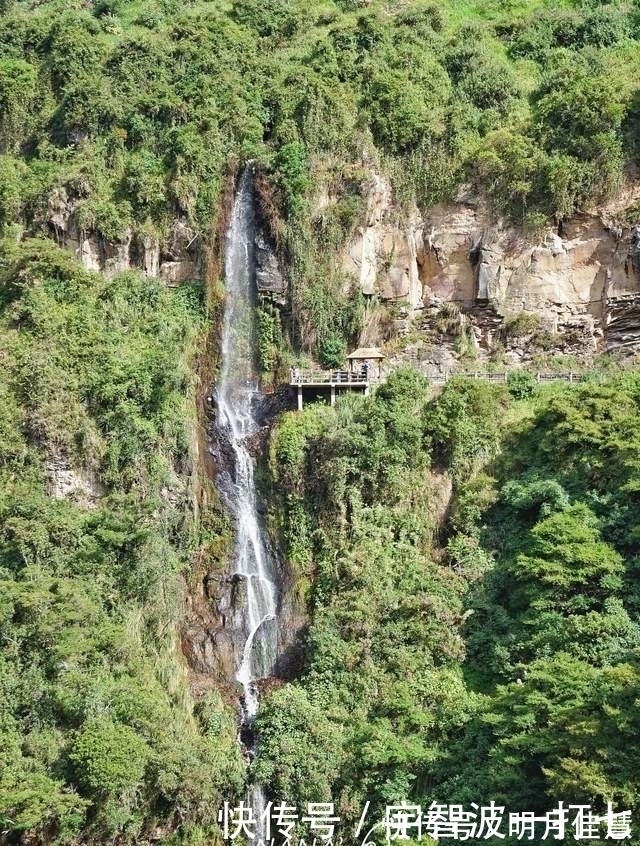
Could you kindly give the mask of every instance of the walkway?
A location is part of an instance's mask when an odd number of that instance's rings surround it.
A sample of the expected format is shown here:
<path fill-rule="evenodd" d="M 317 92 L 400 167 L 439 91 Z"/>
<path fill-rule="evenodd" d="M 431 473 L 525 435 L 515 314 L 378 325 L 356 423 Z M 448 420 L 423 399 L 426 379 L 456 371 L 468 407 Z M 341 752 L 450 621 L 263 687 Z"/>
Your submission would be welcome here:
<path fill-rule="evenodd" d="M 298 411 L 303 409 L 303 403 L 304 389 L 317 389 L 324 390 L 329 389 L 330 404 L 334 406 L 337 393 L 352 390 L 368 395 L 372 384 L 384 381 L 386 377 L 381 378 L 370 376 L 363 371 L 355 372 L 339 370 L 303 370 L 293 369 L 291 376 L 290 386 L 297 388 Z"/>
<path fill-rule="evenodd" d="M 449 379 L 458 376 L 469 378 L 478 379 L 492 383 L 507 383 L 509 374 L 512 373 L 527 373 L 535 378 L 536 382 L 543 383 L 560 381 L 570 383 L 577 383 L 580 379 L 580 375 L 572 372 L 558 373 L 550 372 L 546 373 L 540 372 L 533 373 L 530 371 L 518 369 L 493 373 L 452 371 L 448 371 L 431 374 L 428 373 L 424 374 L 431 383 L 441 385 L 446 384 Z"/>
<path fill-rule="evenodd" d="M 310 370 L 294 370 L 291 375 L 290 385 L 297 389 L 298 409 L 303 409 L 304 389 L 329 390 L 330 405 L 335 405 L 336 395 L 347 390 L 354 390 L 368 396 L 371 386 L 385 382 L 387 378 L 387 373 L 380 376 L 366 376 L 361 372 L 354 373 L 347 371 L 314 369 Z M 528 373 L 535 378 L 537 383 L 564 382 L 571 384 L 579 381 L 581 374 L 570 372 L 537 372 L 515 369 L 507 371 L 489 373 L 478 371 L 471 372 L 453 371 L 422 372 L 432 385 L 444 385 L 452 378 L 458 376 L 486 381 L 490 383 L 507 384 L 509 373 Z"/>

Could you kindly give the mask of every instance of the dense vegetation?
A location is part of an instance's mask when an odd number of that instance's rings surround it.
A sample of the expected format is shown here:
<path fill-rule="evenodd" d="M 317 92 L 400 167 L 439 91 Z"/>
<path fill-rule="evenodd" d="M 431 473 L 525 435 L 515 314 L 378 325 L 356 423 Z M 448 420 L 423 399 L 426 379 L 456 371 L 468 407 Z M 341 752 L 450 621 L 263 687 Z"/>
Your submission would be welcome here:
<path fill-rule="evenodd" d="M 72 842 L 79 836 L 101 842 L 118 837 L 136 840 L 141 832 L 178 830 L 185 840 L 196 839 L 214 823 L 219 803 L 242 785 L 243 770 L 235 742 L 235 720 L 214 692 L 194 706 L 175 647 L 183 600 L 180 579 L 198 550 L 209 542 L 206 527 L 193 522 L 187 488 L 192 415 L 187 397 L 192 380 L 187 358 L 202 328 L 203 311 L 198 292 L 188 287 L 172 291 L 132 273 L 110 281 L 81 271 L 74 258 L 46 240 L 30 240 L 5 257 L 0 268 L 3 309 L 0 324 L 0 712 L 0 826 L 16 842 L 22 834 L 43 841 Z"/>
<path fill-rule="evenodd" d="M 271 469 L 280 498 L 281 532 L 311 608 L 305 669 L 299 681 L 271 695 L 259 717 L 261 748 L 255 771 L 275 797 L 301 802 L 333 796 L 345 818 L 355 825 L 367 800 L 372 801 L 371 823 L 383 818 L 385 805 L 406 799 L 428 807 L 432 801 L 487 804 L 491 798 L 511 811 L 545 812 L 559 803 L 592 805 L 596 813 L 606 812 L 606 802 L 638 812 L 637 698 L 640 687 L 640 594 L 637 586 L 640 393 L 639 376 L 537 391 L 518 400 L 504 387 L 457 379 L 429 401 L 424 381 L 413 371 L 397 371 L 372 399 L 348 398 L 335 411 L 316 406 L 283 418 L 272 440 Z M 454 479 L 450 503 L 443 474 Z"/>
<path fill-rule="evenodd" d="M 224 546 L 224 530 L 205 513 L 195 520 L 193 353 L 209 327 L 199 288 L 170 289 L 132 272 L 109 280 L 84 271 L 60 244 L 91 233 L 103 244 L 157 239 L 165 253 L 177 218 L 206 252 L 230 177 L 249 158 L 256 162 L 261 210 L 291 281 L 291 343 L 331 367 L 362 327 L 364 302 L 350 291 L 335 254 L 361 222 L 372 173 L 389 174 L 398 202 L 426 208 L 468 186 L 488 199 L 497 214 L 532 227 L 613 195 L 637 160 L 640 7 L 637 0 L 409 0 L 401 2 L 346 0 L 238 0 L 226 3 L 199 0 L 0 0 L 0 841 L 11 843 L 213 843 L 219 806 L 242 796 L 246 768 L 237 748 L 235 718 L 214 690 L 193 702 L 177 642 L 186 572 Z M 542 391 L 518 375 L 504 389 L 453 381 L 436 400 L 416 373 L 400 372 L 371 399 L 347 398 L 334 410 L 318 406 L 283 418 L 272 440 L 266 477 L 274 508 L 271 525 L 294 571 L 297 594 L 310 613 L 302 678 L 271 693 L 259 718 L 261 748 L 253 772 L 273 796 L 300 805 L 334 797 L 344 820 L 354 823 L 366 799 L 375 817 L 389 800 L 503 801 L 514 810 L 541 811 L 560 800 L 640 809 L 636 754 L 640 599 L 638 595 L 640 382 L 635 377 Z M 276 369 L 285 341 L 278 309 L 264 302 L 259 313 L 259 357 L 265 370 Z"/>
<path fill-rule="evenodd" d="M 359 223 L 372 168 L 390 173 L 400 202 L 416 201 L 421 208 L 455 194 L 461 184 L 470 183 L 492 200 L 497 213 L 534 226 L 553 215 L 560 220 L 578 206 L 612 195 L 621 184 L 625 167 L 635 165 L 637 149 L 640 8 L 630 0 L 514 0 L 508 3 L 417 0 L 394 3 L 327 0 L 310 4 L 301 0 L 239 0 L 233 3 L 117 0 L 26 2 L 4 0 L 0 14 L 0 225 L 6 233 L 43 228 L 62 238 L 60 213 L 71 215 L 79 230 L 116 241 L 129 231 L 166 241 L 174 217 L 186 219 L 203 246 L 228 171 L 251 156 L 265 173 L 263 201 L 278 248 L 291 264 L 295 344 L 331 363 L 360 326 L 358 305 L 351 302 L 335 251 Z M 318 205 L 321 193 L 333 202 Z"/>

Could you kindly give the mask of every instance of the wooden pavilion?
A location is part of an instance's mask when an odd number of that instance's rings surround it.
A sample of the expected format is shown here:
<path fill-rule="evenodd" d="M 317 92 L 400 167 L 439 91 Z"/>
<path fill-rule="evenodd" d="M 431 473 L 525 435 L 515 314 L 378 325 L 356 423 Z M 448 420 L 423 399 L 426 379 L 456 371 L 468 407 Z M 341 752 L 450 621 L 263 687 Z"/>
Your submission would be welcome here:
<path fill-rule="evenodd" d="M 334 406 L 337 394 L 347 391 L 356 391 L 368 396 L 371 383 L 382 381 L 381 362 L 385 356 L 376 348 L 359 348 L 348 356 L 348 370 L 301 370 L 296 367 L 291 369 L 291 386 L 297 388 L 297 409 L 302 410 L 304 399 L 328 400 Z"/>

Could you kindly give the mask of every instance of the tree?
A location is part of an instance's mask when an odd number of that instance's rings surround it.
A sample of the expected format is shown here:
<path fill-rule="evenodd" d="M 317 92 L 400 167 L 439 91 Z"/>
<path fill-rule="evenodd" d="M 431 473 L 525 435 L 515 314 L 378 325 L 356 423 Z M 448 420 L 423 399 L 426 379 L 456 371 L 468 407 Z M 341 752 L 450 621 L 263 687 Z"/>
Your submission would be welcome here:
<path fill-rule="evenodd" d="M 268 785 L 269 795 L 304 808 L 308 801 L 329 801 L 332 794 L 331 785 L 337 775 L 340 761 L 340 729 L 328 719 L 323 709 L 313 703 L 301 686 L 291 684 L 272 694 L 264 704 L 256 721 L 256 727 L 259 737 L 259 752 L 253 771 L 256 782 Z"/>
<path fill-rule="evenodd" d="M 75 779 L 86 795 L 99 799 L 132 791 L 140 786 L 149 757 L 149 750 L 146 743 L 128 726 L 115 724 L 108 720 L 95 718 L 85 724 L 74 741 L 69 755 L 69 759 L 73 767 Z"/>
<path fill-rule="evenodd" d="M 328 330 L 320 342 L 319 353 L 320 360 L 323 366 L 330 368 L 339 368 L 344 366 L 347 351 L 346 342 L 343 336 L 335 330 Z"/>

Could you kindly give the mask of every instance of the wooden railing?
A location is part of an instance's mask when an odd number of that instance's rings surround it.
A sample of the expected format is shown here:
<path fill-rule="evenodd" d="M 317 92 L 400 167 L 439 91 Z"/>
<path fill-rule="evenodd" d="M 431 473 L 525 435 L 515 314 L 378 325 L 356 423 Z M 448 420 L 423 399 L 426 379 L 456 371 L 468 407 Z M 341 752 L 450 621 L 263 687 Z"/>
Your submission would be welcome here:
<path fill-rule="evenodd" d="M 379 377 L 361 371 L 355 372 L 340 370 L 326 370 L 314 369 L 312 370 L 296 370 L 292 371 L 290 384 L 295 386 L 300 385 L 357 385 L 366 385 L 372 382 L 380 381 Z"/>
<path fill-rule="evenodd" d="M 354 372 L 341 370 L 302 369 L 292 371 L 290 385 L 295 386 L 319 386 L 344 385 L 365 386 L 372 383 L 386 382 L 387 375 L 367 374 L 363 371 Z M 450 378 L 458 376 L 482 380 L 492 383 L 507 383 L 509 373 L 529 373 L 539 383 L 544 383 L 560 381 L 571 383 L 579 381 L 580 375 L 572 372 L 555 373 L 551 372 L 537 372 L 514 370 L 489 373 L 480 371 L 452 371 L 423 373 L 432 384 L 441 385 L 446 384 Z"/>
<path fill-rule="evenodd" d="M 560 381 L 570 383 L 574 383 L 579 381 L 581 375 L 571 372 L 558 373 L 552 372 L 545 373 L 541 372 L 534 372 L 514 369 L 514 370 L 489 373 L 479 371 L 475 372 L 453 371 L 440 372 L 431 374 L 427 373 L 425 375 L 428 380 L 434 384 L 446 384 L 450 378 L 458 376 L 477 379 L 494 383 L 507 383 L 509 374 L 512 373 L 527 373 L 533 377 L 539 383 L 544 383 Z"/>

